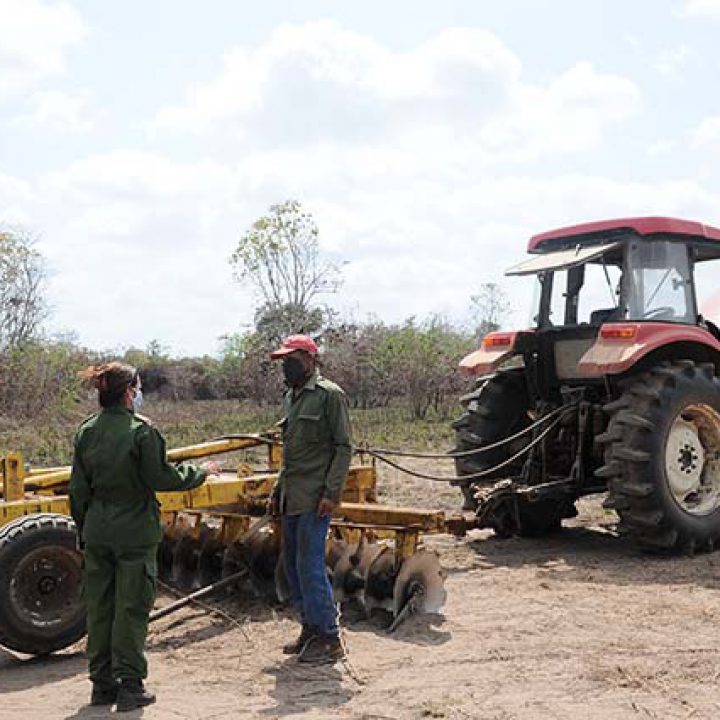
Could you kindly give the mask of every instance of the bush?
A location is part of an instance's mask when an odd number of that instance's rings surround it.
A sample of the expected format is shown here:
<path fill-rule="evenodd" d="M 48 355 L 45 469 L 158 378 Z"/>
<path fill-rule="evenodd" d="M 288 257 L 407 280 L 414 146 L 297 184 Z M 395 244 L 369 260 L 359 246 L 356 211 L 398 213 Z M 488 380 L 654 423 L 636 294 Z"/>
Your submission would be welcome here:
<path fill-rule="evenodd" d="M 77 373 L 91 361 L 86 352 L 69 343 L 37 341 L 7 350 L 0 355 L 0 415 L 16 419 L 54 418 L 72 414 L 83 396 Z"/>

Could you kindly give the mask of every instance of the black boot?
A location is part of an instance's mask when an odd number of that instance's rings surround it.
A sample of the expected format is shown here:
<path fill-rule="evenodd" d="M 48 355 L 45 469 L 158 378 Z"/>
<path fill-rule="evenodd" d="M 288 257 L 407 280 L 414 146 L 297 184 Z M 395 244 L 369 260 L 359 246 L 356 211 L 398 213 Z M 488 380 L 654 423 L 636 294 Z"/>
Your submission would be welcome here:
<path fill-rule="evenodd" d="M 303 625 L 300 635 L 296 640 L 284 645 L 282 649 L 283 654 L 289 655 L 301 653 L 308 641 L 317 634 L 313 627 L 309 625 Z"/>
<path fill-rule="evenodd" d="M 149 705 L 155 702 L 156 698 L 154 694 L 148 692 L 144 687 L 142 680 L 138 679 L 122 679 L 117 696 L 116 707 L 116 712 L 125 712 Z"/>
<path fill-rule="evenodd" d="M 338 635 L 314 635 L 305 645 L 298 658 L 298 662 L 306 663 L 319 664 L 333 663 L 340 659 L 344 658 L 344 650 Z"/>
<path fill-rule="evenodd" d="M 115 704 L 119 689 L 119 683 L 111 681 L 109 682 L 93 682 L 90 704 L 94 706 L 102 706 Z"/>

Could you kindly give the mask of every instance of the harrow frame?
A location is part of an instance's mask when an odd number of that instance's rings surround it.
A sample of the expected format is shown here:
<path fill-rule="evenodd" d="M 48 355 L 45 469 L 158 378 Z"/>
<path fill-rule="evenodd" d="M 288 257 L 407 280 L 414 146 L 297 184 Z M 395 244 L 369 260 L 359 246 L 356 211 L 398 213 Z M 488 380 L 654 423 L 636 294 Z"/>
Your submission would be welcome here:
<path fill-rule="evenodd" d="M 221 563 L 223 577 L 237 570 L 226 559 L 242 544 L 242 538 L 252 534 L 266 512 L 267 501 L 278 476 L 282 455 L 281 445 L 275 436 L 245 435 L 224 438 L 168 451 L 168 460 L 177 462 L 266 446 L 268 467 L 258 470 L 246 463 L 240 463 L 235 471 L 227 470 L 210 478 L 200 487 L 190 491 L 157 493 L 164 526 L 159 561 L 171 559 L 173 576 L 179 563 L 184 563 L 189 569 L 176 574 L 183 579 L 178 584 L 189 590 L 217 581 L 218 568 Z M 411 507 L 377 504 L 377 473 L 375 463 L 359 452 L 359 461 L 351 466 L 341 502 L 334 514 L 328 539 L 328 557 L 333 542 L 339 540 L 347 547 L 364 547 L 368 538 L 390 540 L 395 574 L 399 573 L 402 564 L 418 552 L 423 534 L 447 532 L 449 525 L 443 512 Z M 68 491 L 70 467 L 26 469 L 22 453 L 12 451 L 0 459 L 0 534 L 5 526 L 13 533 L 26 516 L 65 518 L 72 532 Z M 42 643 L 31 645 L 22 640 L 8 642 L 8 633 L 3 634 L 3 611 L 0 607 L 0 644 L 22 652 L 51 652 L 68 645 L 65 638 L 38 650 Z M 280 548 L 280 523 L 274 521 L 257 534 L 275 554 Z M 0 575 L 3 575 L 3 553 L 0 545 Z"/>

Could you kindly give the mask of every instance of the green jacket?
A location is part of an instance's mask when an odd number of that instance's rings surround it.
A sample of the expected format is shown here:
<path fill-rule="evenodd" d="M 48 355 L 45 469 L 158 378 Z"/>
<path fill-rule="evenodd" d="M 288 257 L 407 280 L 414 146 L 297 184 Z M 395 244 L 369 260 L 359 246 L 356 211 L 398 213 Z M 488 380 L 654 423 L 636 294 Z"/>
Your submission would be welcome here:
<path fill-rule="evenodd" d="M 198 487 L 206 479 L 206 472 L 189 464 L 176 467 L 167 463 L 165 441 L 157 429 L 146 419 L 121 406 L 114 406 L 103 410 L 84 421 L 76 434 L 74 442 L 74 456 L 69 489 L 71 513 L 83 541 L 89 545 L 105 545 L 120 549 L 152 545 L 160 541 L 162 535 L 159 504 L 154 491 L 182 491 Z"/>
<path fill-rule="evenodd" d="M 347 398 L 340 387 L 315 373 L 297 393 L 292 389 L 287 391 L 283 400 L 284 417 L 281 422 L 283 445 L 283 462 L 274 494 L 279 500 L 282 512 L 293 515 L 314 511 L 323 497 L 336 502 L 340 502 L 351 459 L 351 433 Z"/>

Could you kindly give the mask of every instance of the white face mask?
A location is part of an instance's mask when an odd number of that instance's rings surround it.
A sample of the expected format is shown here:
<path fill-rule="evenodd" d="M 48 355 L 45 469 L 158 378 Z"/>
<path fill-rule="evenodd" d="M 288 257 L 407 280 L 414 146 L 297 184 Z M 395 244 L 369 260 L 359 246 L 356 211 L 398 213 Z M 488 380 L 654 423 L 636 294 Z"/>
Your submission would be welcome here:
<path fill-rule="evenodd" d="M 132 401 L 133 407 L 133 412 L 137 413 L 141 406 L 143 401 L 143 396 L 142 391 L 139 387 L 135 390 L 135 394 Z"/>

